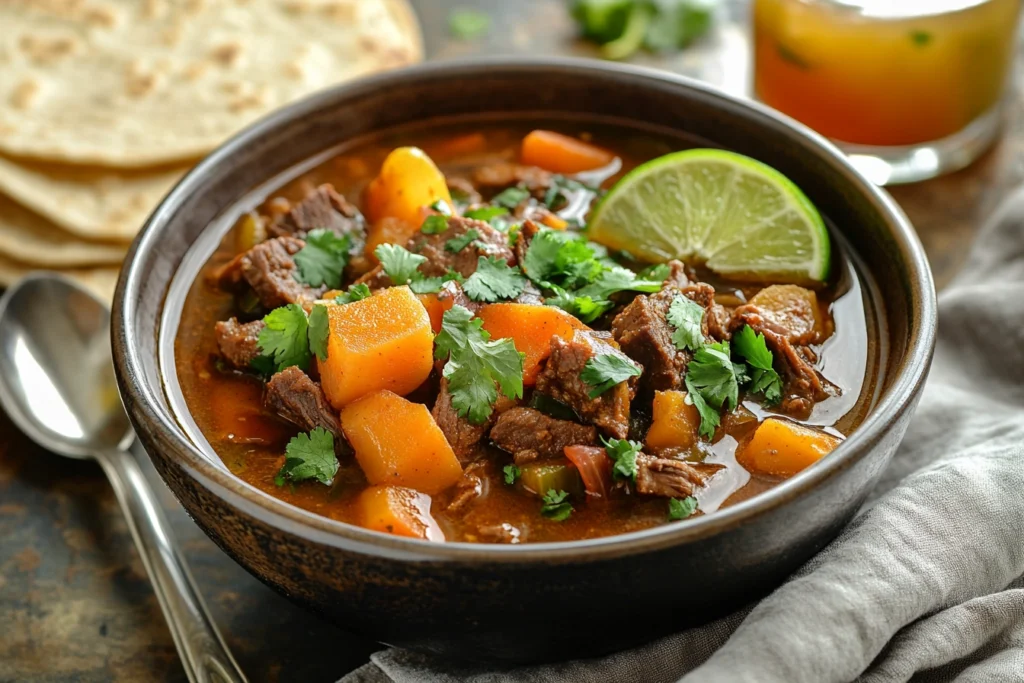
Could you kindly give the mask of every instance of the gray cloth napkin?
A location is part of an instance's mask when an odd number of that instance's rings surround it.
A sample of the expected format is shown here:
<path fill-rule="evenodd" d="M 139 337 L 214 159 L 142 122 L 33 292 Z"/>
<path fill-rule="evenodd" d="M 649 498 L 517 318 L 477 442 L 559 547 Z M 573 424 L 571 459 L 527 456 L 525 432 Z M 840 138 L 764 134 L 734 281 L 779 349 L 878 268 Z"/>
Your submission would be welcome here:
<path fill-rule="evenodd" d="M 595 659 L 498 671 L 444 661 L 395 648 L 373 654 L 370 663 L 345 677 L 341 683 L 448 683 L 458 681 L 502 683 L 621 681 L 704 683 L 789 683 L 1002 682 L 1024 681 L 1024 272 L 1024 190 L 1018 190 L 985 228 L 959 278 L 940 297 L 939 339 L 934 365 L 920 406 L 906 438 L 864 509 L 834 542 L 764 601 L 706 626 L 673 635 L 633 650 Z"/>

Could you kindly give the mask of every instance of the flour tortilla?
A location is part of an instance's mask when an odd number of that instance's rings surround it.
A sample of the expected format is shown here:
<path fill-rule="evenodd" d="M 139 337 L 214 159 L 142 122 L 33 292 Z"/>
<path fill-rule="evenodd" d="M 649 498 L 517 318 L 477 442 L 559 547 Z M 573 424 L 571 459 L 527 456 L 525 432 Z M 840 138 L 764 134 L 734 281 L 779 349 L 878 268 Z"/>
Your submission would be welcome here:
<path fill-rule="evenodd" d="M 104 239 L 130 241 L 159 202 L 187 170 L 187 165 L 154 170 L 132 171 L 50 164 L 19 162 L 0 156 L 0 191 L 15 199 L 64 229 L 87 239 Z"/>
<path fill-rule="evenodd" d="M 422 59 L 422 45 L 418 24 L 406 0 L 5 0 L 0 6 L 0 151 L 12 155 L 69 163 L 131 168 L 197 159 L 245 125 L 273 109 L 326 86 Z"/>
<path fill-rule="evenodd" d="M 94 242 L 83 240 L 62 230 L 43 217 L 0 194 L 0 254 L 34 266 L 55 267 L 68 267 L 121 264 L 127 250 L 127 243 Z"/>
<path fill-rule="evenodd" d="M 66 269 L 56 271 L 73 279 L 109 305 L 111 304 L 120 268 L 112 267 L 92 268 Z M 0 287 L 7 287 L 12 285 L 23 277 L 32 272 L 43 270 L 54 270 L 35 267 L 14 261 L 4 256 L 0 256 Z"/>

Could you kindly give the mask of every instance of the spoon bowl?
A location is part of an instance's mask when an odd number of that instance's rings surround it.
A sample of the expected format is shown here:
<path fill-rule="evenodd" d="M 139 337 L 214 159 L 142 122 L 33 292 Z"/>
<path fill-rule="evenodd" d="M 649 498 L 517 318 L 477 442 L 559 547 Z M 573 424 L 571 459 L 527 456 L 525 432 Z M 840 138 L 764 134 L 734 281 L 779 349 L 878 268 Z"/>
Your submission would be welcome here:
<path fill-rule="evenodd" d="M 40 273 L 29 276 L 0 300 L 0 400 L 18 427 L 35 441 L 53 452 L 76 458 L 92 458 L 97 450 L 127 448 L 134 436 L 118 396 L 110 352 L 110 315 L 105 305 L 72 281 L 61 276 Z"/>

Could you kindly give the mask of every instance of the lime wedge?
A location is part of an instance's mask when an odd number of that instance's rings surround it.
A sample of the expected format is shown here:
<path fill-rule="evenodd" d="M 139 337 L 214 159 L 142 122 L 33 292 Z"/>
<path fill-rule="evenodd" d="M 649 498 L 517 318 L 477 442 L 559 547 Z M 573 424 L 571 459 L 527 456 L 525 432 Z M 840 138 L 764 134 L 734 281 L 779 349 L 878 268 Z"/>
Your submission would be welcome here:
<path fill-rule="evenodd" d="M 778 278 L 806 282 L 824 281 L 828 276 L 830 263 L 830 240 L 821 216 L 797 186 L 773 168 L 748 157 L 723 150 L 693 149 L 661 156 L 634 169 L 617 182 L 592 213 L 588 226 L 590 239 L 648 261 L 659 262 L 675 258 L 703 264 L 714 272 L 739 278 L 762 279 Z"/>

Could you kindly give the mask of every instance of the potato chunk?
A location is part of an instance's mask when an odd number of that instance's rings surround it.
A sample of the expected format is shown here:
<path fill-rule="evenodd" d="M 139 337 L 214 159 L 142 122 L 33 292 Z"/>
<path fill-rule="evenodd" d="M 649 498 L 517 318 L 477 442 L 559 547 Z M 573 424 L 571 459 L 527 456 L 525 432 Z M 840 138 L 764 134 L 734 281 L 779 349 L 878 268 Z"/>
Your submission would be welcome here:
<path fill-rule="evenodd" d="M 395 535 L 434 541 L 445 541 L 444 535 L 430 513 L 431 500 L 430 496 L 408 488 L 393 486 L 371 486 L 363 491 L 358 497 L 357 504 L 360 525 L 365 528 Z"/>
<path fill-rule="evenodd" d="M 737 461 L 749 471 L 770 476 L 789 478 L 816 462 L 829 453 L 840 443 L 839 439 L 827 433 L 786 420 L 774 418 L 768 418 L 759 426 L 746 444 L 741 447 L 737 453 Z"/>

